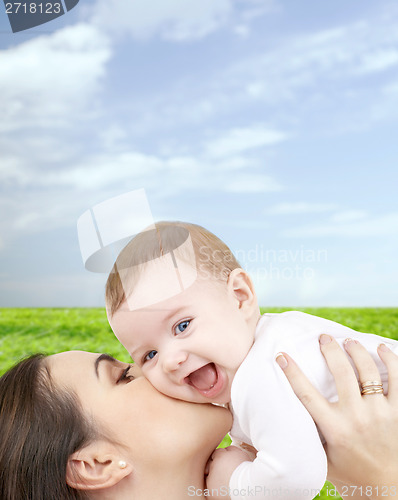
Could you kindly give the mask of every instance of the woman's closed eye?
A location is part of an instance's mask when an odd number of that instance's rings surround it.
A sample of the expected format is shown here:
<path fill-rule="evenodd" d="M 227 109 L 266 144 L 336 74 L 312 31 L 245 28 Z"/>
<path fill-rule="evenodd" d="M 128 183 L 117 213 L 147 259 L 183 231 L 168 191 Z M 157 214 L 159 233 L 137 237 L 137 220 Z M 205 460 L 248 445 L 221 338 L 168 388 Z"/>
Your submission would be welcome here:
<path fill-rule="evenodd" d="M 131 364 L 124 369 L 119 377 L 116 382 L 116 384 L 122 383 L 123 382 L 127 382 L 127 383 L 133 380 L 134 380 L 134 376 L 129 374 L 130 368 L 131 370 Z"/>
<path fill-rule="evenodd" d="M 174 334 L 177 335 L 184 332 L 188 327 L 190 325 L 191 321 L 189 318 L 178 323 L 174 328 Z"/>

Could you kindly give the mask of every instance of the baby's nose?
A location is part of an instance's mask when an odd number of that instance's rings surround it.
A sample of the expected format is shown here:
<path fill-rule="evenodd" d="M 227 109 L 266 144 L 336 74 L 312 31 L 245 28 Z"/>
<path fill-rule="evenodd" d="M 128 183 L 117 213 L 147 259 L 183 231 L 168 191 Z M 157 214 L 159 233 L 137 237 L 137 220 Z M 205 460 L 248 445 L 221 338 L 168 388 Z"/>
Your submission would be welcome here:
<path fill-rule="evenodd" d="M 163 361 L 163 365 L 165 372 L 172 372 L 178 370 L 185 361 L 186 361 L 187 357 L 187 353 L 179 350 L 180 351 L 173 351 L 165 353 L 165 356 Z"/>

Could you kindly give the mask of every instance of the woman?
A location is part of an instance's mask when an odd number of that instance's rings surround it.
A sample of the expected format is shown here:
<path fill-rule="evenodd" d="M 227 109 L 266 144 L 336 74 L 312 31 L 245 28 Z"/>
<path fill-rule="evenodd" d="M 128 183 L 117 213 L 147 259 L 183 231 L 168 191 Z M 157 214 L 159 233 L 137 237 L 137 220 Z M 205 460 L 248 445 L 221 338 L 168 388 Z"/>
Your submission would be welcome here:
<path fill-rule="evenodd" d="M 72 351 L 44 358 L 36 356 L 20 363 L 0 379 L 0 487 L 4 500 L 94 499 L 125 500 L 129 499 L 150 500 L 198 498 L 205 497 L 204 482 L 206 464 L 212 452 L 232 424 L 230 413 L 222 407 L 178 401 L 160 394 L 131 366 L 104 355 Z M 363 436 L 353 427 L 351 437 L 362 446 L 360 454 L 341 441 L 341 429 L 350 427 L 351 415 L 346 412 L 360 407 L 357 395 L 358 385 L 354 376 L 347 378 L 348 368 L 353 372 L 341 353 L 323 347 L 325 355 L 335 376 L 341 400 L 336 407 L 321 406 L 320 399 L 302 377 L 291 359 L 285 354 L 286 365 L 284 369 L 303 402 L 310 409 L 327 440 L 332 475 L 341 487 L 349 478 L 357 485 L 367 485 L 371 472 L 375 471 L 375 480 L 387 480 L 385 465 L 391 462 L 382 453 L 378 464 L 368 462 L 369 451 L 374 454 L 375 443 L 389 449 L 392 438 L 397 451 L 398 431 L 393 383 L 398 377 L 398 358 L 391 353 L 382 358 L 388 363 L 391 380 L 391 395 L 388 399 L 381 395 L 365 397 L 364 416 L 378 415 L 377 432 Z M 356 346 L 351 353 L 360 370 L 368 376 L 376 376 L 367 355 L 357 356 Z M 385 420 L 378 408 L 381 403 L 391 422 L 390 435 L 386 436 L 383 431 Z M 347 465 L 354 463 L 353 456 L 362 467 L 348 474 Z M 337 440 L 332 437 L 333 418 L 338 418 Z M 396 460 L 393 464 L 393 478 L 398 477 Z M 336 372 L 336 365 L 345 367 L 342 372 Z"/>
<path fill-rule="evenodd" d="M 56 500 L 89 498 L 96 499 L 123 500 L 187 499 L 189 490 L 196 499 L 203 496 L 205 467 L 209 457 L 231 426 L 232 420 L 229 410 L 211 405 L 197 405 L 171 399 L 159 393 L 142 377 L 135 367 L 115 360 L 109 356 L 77 351 L 70 351 L 48 357 L 36 356 L 23 361 L 0 378 L 0 491 L 4 500 Z"/>

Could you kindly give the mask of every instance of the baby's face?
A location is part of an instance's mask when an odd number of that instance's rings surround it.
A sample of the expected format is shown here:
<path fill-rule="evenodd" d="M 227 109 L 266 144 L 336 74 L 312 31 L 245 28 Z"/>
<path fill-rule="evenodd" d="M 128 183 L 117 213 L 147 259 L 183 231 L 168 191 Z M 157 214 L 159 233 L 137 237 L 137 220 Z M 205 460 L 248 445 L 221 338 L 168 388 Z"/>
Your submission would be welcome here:
<path fill-rule="evenodd" d="M 115 334 L 141 368 L 144 376 L 162 393 L 175 398 L 198 403 L 210 402 L 225 403 L 230 401 L 231 384 L 236 371 L 251 347 L 254 339 L 254 332 L 249 327 L 239 307 L 239 301 L 226 285 L 197 279 L 190 287 L 180 294 L 148 307 L 130 311 L 126 301 L 109 320 Z M 129 299 L 130 303 L 134 303 L 134 292 Z M 151 282 L 156 284 L 156 275 Z"/>

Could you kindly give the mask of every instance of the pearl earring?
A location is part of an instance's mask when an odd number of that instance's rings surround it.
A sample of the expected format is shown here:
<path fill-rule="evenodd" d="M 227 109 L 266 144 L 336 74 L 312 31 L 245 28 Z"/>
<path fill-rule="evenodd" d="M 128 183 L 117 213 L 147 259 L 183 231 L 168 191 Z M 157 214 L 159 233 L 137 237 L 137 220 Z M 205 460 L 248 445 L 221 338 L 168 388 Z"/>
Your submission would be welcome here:
<path fill-rule="evenodd" d="M 118 464 L 120 468 L 121 469 L 125 469 L 127 467 L 127 463 L 125 461 L 121 460 L 121 462 L 120 460 Z"/>

